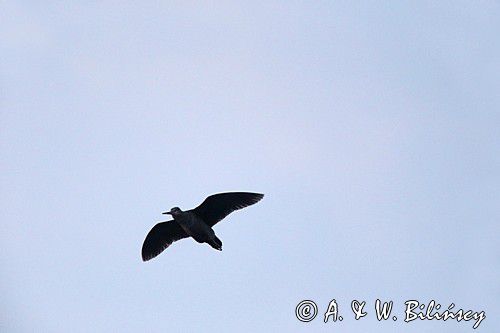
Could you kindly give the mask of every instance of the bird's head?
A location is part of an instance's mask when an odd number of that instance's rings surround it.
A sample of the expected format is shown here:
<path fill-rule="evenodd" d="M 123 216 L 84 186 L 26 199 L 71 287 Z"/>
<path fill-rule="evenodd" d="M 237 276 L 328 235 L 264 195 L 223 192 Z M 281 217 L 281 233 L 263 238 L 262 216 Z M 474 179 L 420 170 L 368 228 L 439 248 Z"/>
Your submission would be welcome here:
<path fill-rule="evenodd" d="M 168 214 L 174 216 L 176 216 L 183 212 L 182 211 L 179 207 L 174 207 L 169 211 L 161 213 L 164 214 Z"/>

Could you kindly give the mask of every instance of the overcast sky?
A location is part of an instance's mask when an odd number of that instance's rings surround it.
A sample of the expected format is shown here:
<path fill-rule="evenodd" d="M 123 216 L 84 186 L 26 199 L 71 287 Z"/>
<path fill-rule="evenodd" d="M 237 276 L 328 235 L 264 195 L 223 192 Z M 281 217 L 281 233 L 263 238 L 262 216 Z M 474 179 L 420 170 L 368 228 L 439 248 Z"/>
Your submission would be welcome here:
<path fill-rule="evenodd" d="M 119 2 L 113 3 L 2 1 L 0 8 L 0 127 L 1 170 L 0 332 L 99 332 L 234 331 L 333 332 L 472 332 L 473 322 L 404 320 L 405 300 L 436 301 L 446 308 L 452 303 L 464 309 L 487 313 L 477 332 L 491 332 L 499 328 L 500 219 L 500 5 L 499 1 L 273 2 Z M 252 191 L 266 194 L 262 202 L 226 217 L 214 230 L 225 245 L 222 253 L 188 238 L 177 242 L 152 261 L 143 264 L 139 252 L 146 234 L 170 207 L 193 208 L 210 194 L 227 191 Z M 311 323 L 300 322 L 295 316 L 295 306 L 305 298 L 317 302 L 319 314 Z M 375 299 L 392 300 L 397 321 L 378 322 L 373 311 Z M 343 321 L 323 323 L 323 316 L 331 299 L 337 300 Z M 356 321 L 349 307 L 352 300 L 366 301 L 367 317 Z"/>

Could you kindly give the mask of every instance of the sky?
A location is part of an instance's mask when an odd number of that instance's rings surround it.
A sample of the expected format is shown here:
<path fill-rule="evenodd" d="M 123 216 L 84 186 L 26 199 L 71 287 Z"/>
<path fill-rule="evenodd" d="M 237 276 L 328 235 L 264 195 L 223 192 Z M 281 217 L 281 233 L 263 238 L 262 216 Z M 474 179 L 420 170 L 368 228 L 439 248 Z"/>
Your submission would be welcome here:
<path fill-rule="evenodd" d="M 477 332 L 491 332 L 499 327 L 500 227 L 500 88 L 500 3 L 496 1 L 368 1 L 122 2 L 2 1 L 0 5 L 0 247 L 0 332 L 196 332 L 273 331 L 296 332 L 472 332 L 474 321 L 404 320 L 406 300 L 416 300 L 427 305 L 432 299 L 443 306 L 486 313 Z M 248 191 L 266 194 L 260 203 L 233 213 L 213 228 L 224 245 L 222 253 L 191 239 L 180 240 L 151 262 L 142 262 L 140 252 L 145 235 L 171 206 L 187 210 L 201 203 L 207 195 L 228 191 Z M 311 322 L 298 321 L 294 310 L 302 300 L 314 300 L 319 311 Z M 397 320 L 376 320 L 375 300 L 392 301 Z M 322 321 L 330 303 L 335 298 L 342 321 Z M 355 321 L 351 301 L 365 301 L 367 316 Z"/>

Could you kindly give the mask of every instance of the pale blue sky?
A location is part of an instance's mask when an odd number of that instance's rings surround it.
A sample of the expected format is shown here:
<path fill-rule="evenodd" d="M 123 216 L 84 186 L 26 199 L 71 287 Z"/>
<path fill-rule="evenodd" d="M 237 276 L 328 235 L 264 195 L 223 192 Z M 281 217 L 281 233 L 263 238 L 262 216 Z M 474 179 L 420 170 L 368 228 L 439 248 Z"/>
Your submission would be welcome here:
<path fill-rule="evenodd" d="M 499 1 L 277 2 L 169 2 L 136 2 L 96 3 L 3 1 L 0 6 L 0 28 L 1 268 L 0 332 L 88 332 L 243 331 L 324 332 L 340 329 L 351 332 L 472 332 L 472 322 L 403 321 L 404 301 L 413 299 L 487 312 L 478 331 L 492 332 L 500 326 L 499 318 L 500 118 L 500 7 Z M 261 192 L 267 195 L 259 204 L 235 213 L 214 228 L 225 247 L 221 253 L 191 240 L 179 241 L 152 262 L 142 263 L 139 252 L 146 234 L 161 217 L 161 212 L 174 206 L 191 209 L 212 193 L 237 190 Z M 312 323 L 300 323 L 294 316 L 295 306 L 304 298 L 317 301 L 320 313 Z M 393 300 L 398 322 L 377 322 L 372 309 L 375 299 Z M 332 297 L 339 301 L 343 322 L 324 324 L 321 317 Z M 352 299 L 367 300 L 369 316 L 355 322 L 349 308 Z"/>

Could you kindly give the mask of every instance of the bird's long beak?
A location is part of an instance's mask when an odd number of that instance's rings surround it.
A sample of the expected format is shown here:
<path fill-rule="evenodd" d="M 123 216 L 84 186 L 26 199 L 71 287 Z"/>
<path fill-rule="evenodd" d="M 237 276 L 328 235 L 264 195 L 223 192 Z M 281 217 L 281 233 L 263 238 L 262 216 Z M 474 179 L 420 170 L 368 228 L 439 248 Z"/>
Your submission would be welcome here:
<path fill-rule="evenodd" d="M 164 214 L 172 215 L 172 213 L 168 211 L 166 212 L 161 213 Z"/>

